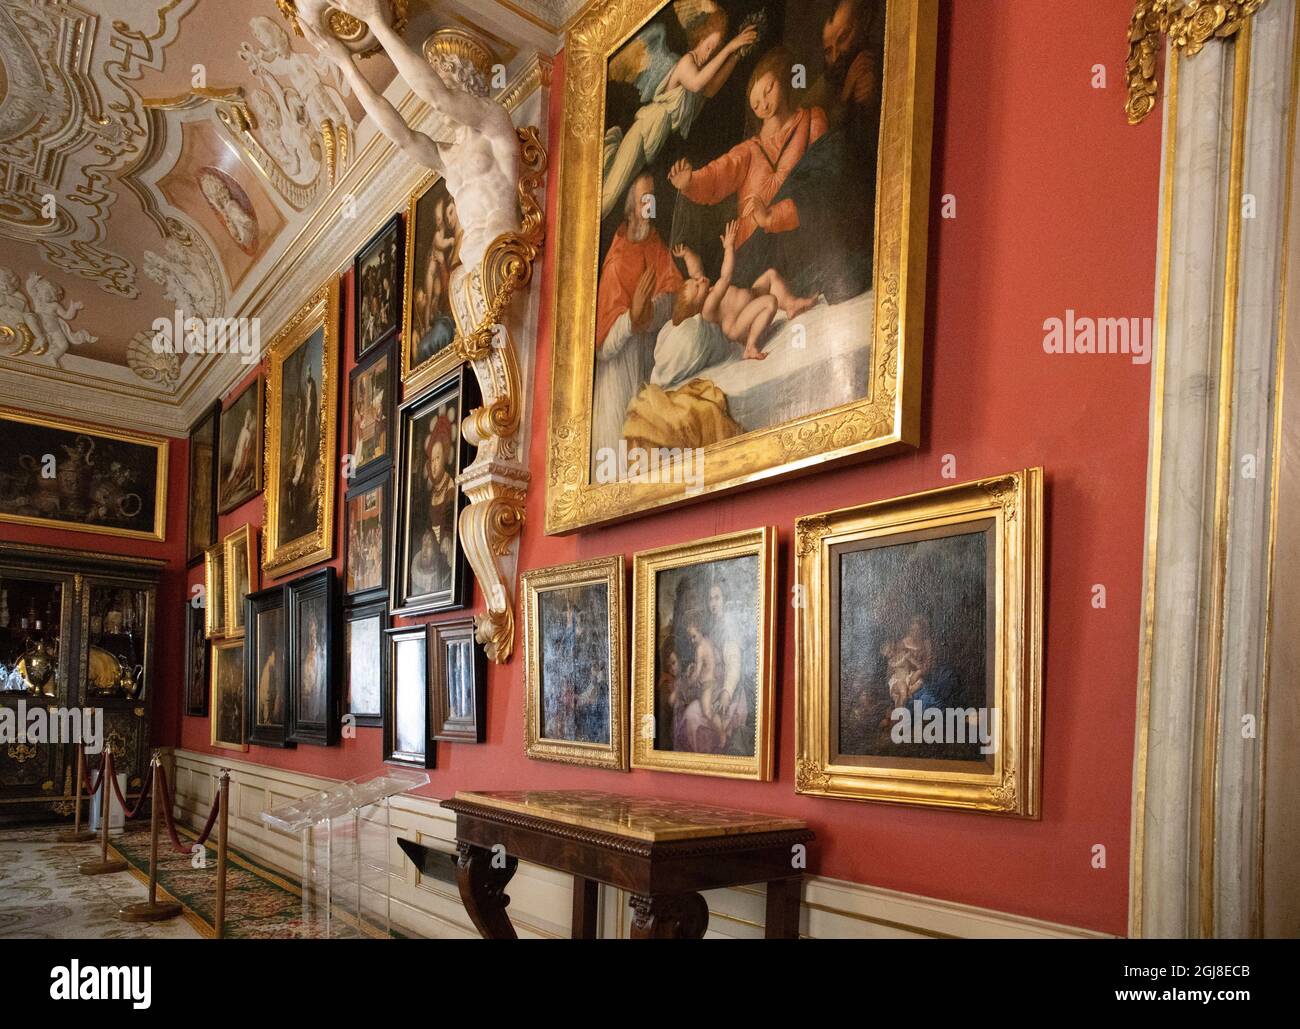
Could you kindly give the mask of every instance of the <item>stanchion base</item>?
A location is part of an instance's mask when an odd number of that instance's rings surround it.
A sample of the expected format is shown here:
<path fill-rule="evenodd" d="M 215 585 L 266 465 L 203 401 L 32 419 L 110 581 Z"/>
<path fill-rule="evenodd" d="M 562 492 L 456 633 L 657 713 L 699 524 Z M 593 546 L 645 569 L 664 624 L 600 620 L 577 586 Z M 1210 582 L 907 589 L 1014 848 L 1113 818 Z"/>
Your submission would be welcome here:
<path fill-rule="evenodd" d="M 162 921 L 177 917 L 181 912 L 181 905 L 177 903 L 158 901 L 152 902 L 144 901 L 125 906 L 119 910 L 118 915 L 119 919 L 129 922 L 151 922 Z"/>
<path fill-rule="evenodd" d="M 128 867 L 125 861 L 109 859 L 82 862 L 77 868 L 81 875 L 96 875 L 107 874 L 125 871 Z"/>
<path fill-rule="evenodd" d="M 56 838 L 59 843 L 82 843 L 89 842 L 96 839 L 97 835 L 90 831 L 85 831 L 77 832 L 70 830 L 59 833 Z"/>

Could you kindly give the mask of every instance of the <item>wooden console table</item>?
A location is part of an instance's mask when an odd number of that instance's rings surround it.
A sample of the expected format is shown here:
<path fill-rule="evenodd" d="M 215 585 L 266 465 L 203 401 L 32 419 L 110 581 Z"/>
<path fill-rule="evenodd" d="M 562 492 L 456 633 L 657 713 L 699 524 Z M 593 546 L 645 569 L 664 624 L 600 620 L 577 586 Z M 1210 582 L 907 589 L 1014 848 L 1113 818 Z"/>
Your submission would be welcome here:
<path fill-rule="evenodd" d="M 707 928 L 709 909 L 698 891 L 763 882 L 767 883 L 766 938 L 797 939 L 803 862 L 795 859 L 815 837 L 804 821 L 700 805 L 590 791 L 503 791 L 495 792 L 459 792 L 441 805 L 457 814 L 457 877 L 460 895 L 477 929 L 486 939 L 516 938 L 508 913 L 506 887 L 522 859 L 574 875 L 572 938 L 596 938 L 598 884 L 603 883 L 630 892 L 633 911 L 632 938 L 701 938 Z M 437 852 L 412 844 L 403 850 L 424 850 L 426 859 Z"/>

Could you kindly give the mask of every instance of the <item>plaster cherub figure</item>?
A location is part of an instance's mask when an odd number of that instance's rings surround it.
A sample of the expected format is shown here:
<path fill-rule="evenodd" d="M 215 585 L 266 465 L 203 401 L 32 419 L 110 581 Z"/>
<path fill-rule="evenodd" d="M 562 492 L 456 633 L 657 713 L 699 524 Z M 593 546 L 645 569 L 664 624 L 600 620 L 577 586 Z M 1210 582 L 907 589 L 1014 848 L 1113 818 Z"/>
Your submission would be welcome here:
<path fill-rule="evenodd" d="M 321 24 L 326 4 L 299 3 L 299 20 L 306 37 L 339 68 L 352 91 L 379 129 L 413 160 L 442 174 L 455 204 L 464 235 L 461 248 L 462 264 L 477 268 L 490 244 L 501 235 L 519 230 L 520 218 L 516 193 L 521 146 L 507 109 L 489 97 L 483 77 L 445 60 L 436 71 L 418 50 L 402 39 L 389 22 L 385 0 L 330 0 L 329 4 L 366 24 L 412 90 L 429 105 L 434 115 L 428 132 L 414 130 L 358 70 L 350 50 Z"/>
<path fill-rule="evenodd" d="M 16 356 L 32 351 L 36 342 L 40 337 L 40 326 L 33 313 L 27 296 L 23 291 L 18 275 L 8 268 L 0 267 L 0 326 L 8 329 L 13 338 Z"/>
<path fill-rule="evenodd" d="M 64 294 L 62 287 L 32 271 L 26 279 L 26 291 L 31 303 L 34 314 L 41 330 L 40 334 L 44 347 L 44 356 L 56 366 L 61 367 L 61 360 L 71 346 L 94 342 L 98 339 L 86 330 L 73 330 L 68 322 L 81 310 L 82 304 L 78 301 L 72 301 L 65 306 L 62 302 Z"/>

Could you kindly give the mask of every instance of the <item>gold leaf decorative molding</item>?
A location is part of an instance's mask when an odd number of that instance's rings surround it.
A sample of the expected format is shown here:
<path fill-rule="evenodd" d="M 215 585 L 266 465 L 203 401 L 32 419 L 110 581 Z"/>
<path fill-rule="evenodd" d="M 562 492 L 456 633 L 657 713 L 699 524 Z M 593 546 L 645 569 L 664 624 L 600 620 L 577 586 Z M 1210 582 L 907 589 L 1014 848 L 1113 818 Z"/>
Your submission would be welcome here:
<path fill-rule="evenodd" d="M 1125 65 L 1128 93 L 1126 108 L 1129 123 L 1135 125 L 1143 121 L 1154 108 L 1158 92 L 1157 67 L 1161 36 L 1167 37 L 1171 48 L 1183 50 L 1187 56 L 1195 56 L 1212 38 L 1229 38 L 1238 32 L 1249 17 L 1262 7 L 1266 0 L 1186 0 L 1137 0 L 1129 31 L 1129 54 Z"/>

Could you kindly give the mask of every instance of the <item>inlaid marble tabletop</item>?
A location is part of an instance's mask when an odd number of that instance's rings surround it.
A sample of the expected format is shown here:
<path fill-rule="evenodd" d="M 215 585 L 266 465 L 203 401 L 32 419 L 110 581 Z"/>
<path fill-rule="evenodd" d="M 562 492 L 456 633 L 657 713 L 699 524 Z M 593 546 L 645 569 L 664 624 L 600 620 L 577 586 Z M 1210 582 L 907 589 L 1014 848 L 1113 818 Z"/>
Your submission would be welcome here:
<path fill-rule="evenodd" d="M 535 790 L 531 791 L 458 791 L 454 800 L 497 810 L 535 817 L 577 827 L 650 842 L 657 842 L 803 829 L 807 824 L 800 819 L 649 797 L 642 797 L 587 790 Z"/>

